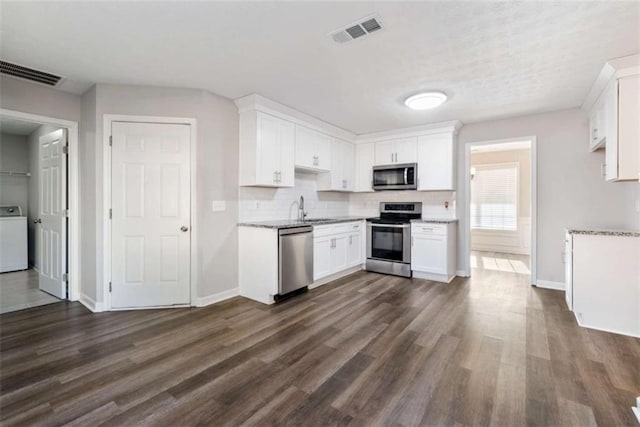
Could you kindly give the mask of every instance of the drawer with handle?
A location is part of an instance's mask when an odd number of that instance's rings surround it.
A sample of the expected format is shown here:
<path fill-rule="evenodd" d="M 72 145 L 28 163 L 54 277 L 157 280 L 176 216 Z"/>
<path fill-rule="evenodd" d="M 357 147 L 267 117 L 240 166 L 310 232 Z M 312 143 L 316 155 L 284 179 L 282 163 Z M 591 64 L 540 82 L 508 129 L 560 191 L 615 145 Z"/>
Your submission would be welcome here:
<path fill-rule="evenodd" d="M 447 235 L 447 224 L 423 223 L 412 223 L 412 234 L 417 234 L 440 235 Z"/>

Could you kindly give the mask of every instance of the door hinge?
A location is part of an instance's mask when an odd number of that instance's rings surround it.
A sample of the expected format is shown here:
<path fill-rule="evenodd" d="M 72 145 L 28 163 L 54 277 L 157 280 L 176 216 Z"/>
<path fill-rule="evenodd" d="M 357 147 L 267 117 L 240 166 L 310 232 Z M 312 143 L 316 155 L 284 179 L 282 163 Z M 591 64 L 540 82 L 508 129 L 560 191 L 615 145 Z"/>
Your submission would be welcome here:
<path fill-rule="evenodd" d="M 63 154 L 68 154 L 68 145 L 64 145 L 62 148 Z"/>
<path fill-rule="evenodd" d="M 109 146 L 112 146 L 113 140 L 113 138 L 110 134 L 109 139 Z"/>
<path fill-rule="evenodd" d="M 109 292 L 112 292 L 112 282 L 109 282 Z"/>
<path fill-rule="evenodd" d="M 110 207 L 109 212 L 109 219 L 112 219 L 112 210 Z"/>
<path fill-rule="evenodd" d="M 62 280 L 63 282 L 67 282 L 69 281 L 69 277 L 68 273 L 64 273 L 62 276 Z"/>

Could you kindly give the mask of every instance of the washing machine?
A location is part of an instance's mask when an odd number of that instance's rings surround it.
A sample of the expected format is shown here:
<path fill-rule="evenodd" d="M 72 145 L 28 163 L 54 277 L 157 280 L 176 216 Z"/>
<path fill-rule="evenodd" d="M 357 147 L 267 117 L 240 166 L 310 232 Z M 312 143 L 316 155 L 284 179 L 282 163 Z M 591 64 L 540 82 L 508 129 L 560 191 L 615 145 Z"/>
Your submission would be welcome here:
<path fill-rule="evenodd" d="M 28 240 L 27 229 L 27 217 L 23 215 L 20 206 L 0 206 L 0 273 L 12 271 L 24 270 L 28 268 L 28 255 L 27 244 Z"/>

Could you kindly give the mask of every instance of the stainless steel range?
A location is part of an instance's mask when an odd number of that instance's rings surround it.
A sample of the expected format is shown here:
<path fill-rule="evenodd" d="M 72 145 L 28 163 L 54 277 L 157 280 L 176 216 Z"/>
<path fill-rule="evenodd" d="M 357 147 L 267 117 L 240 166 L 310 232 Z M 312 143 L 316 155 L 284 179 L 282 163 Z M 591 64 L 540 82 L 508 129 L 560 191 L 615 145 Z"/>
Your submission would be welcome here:
<path fill-rule="evenodd" d="M 395 202 L 381 202 L 380 207 L 380 217 L 367 219 L 367 252 L 366 269 L 370 271 L 407 277 L 411 277 L 411 239 L 410 220 L 422 218 L 422 202 L 399 203 Z"/>

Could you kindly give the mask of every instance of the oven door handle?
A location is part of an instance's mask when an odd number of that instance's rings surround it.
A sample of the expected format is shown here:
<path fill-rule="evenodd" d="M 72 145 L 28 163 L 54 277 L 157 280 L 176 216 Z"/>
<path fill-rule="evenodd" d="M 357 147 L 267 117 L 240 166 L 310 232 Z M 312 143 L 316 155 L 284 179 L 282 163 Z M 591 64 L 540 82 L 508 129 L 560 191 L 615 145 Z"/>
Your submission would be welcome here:
<path fill-rule="evenodd" d="M 374 227 L 396 228 L 409 228 L 410 226 L 410 224 L 380 224 L 368 223 L 368 226 L 373 228 Z"/>

